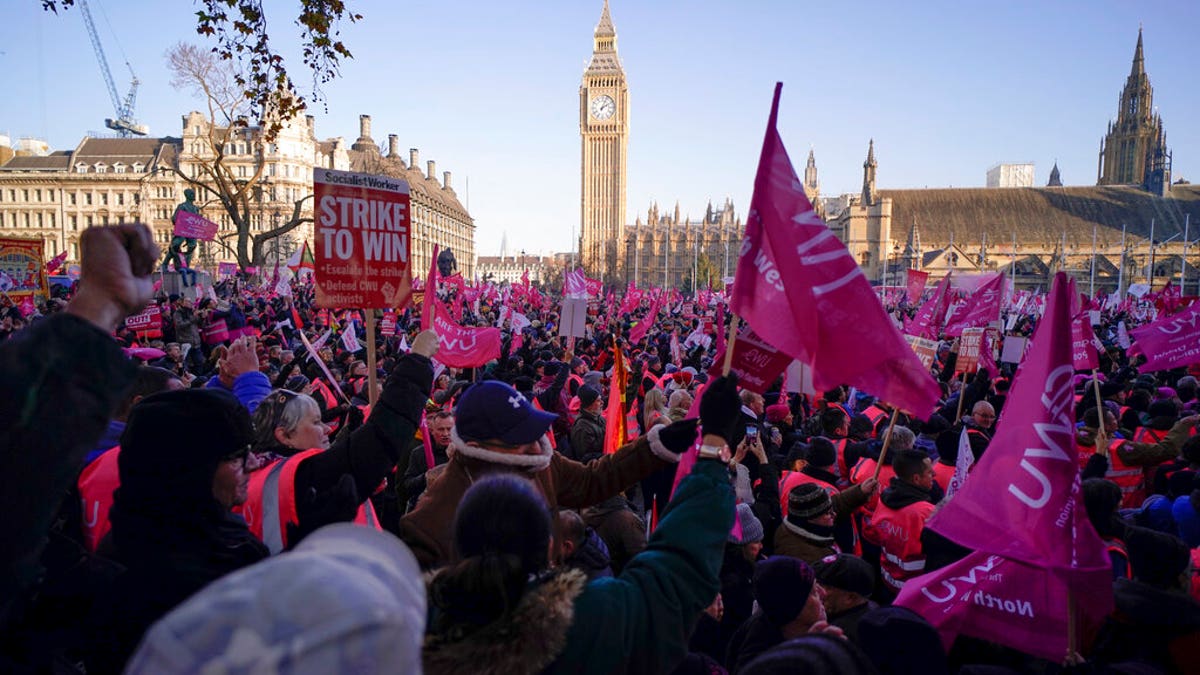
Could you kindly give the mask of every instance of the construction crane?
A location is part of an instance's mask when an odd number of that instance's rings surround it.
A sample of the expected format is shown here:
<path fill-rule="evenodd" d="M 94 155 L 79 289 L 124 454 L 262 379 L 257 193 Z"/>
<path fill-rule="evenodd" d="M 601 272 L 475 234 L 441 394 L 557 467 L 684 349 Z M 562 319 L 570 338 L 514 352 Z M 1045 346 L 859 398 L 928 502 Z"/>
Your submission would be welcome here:
<path fill-rule="evenodd" d="M 149 132 L 148 126 L 137 123 L 133 115 L 138 87 L 140 83 L 133 71 L 132 66 L 126 61 L 132 77 L 130 90 L 123 103 L 119 97 L 108 63 L 86 0 L 77 0 L 102 73 L 106 82 L 110 97 L 116 113 L 116 119 L 105 118 L 105 126 L 115 131 L 122 137 L 129 137 L 133 135 L 144 136 Z"/>

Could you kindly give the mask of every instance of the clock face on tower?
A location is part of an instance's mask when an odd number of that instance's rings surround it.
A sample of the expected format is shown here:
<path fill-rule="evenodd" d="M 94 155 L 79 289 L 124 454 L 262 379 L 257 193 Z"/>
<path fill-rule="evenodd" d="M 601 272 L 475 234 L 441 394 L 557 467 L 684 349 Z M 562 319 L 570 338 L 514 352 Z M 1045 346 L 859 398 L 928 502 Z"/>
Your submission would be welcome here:
<path fill-rule="evenodd" d="M 598 120 L 608 120 L 615 112 L 615 102 L 609 95 L 599 95 L 591 100 L 590 107 L 591 115 Z"/>

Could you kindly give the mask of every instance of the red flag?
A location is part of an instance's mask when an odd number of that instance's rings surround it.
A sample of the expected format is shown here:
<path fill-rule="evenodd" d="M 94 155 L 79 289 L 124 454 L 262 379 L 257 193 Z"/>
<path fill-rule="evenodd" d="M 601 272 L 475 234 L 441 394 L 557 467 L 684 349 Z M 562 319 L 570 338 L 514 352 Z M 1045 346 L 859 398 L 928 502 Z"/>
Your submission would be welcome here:
<path fill-rule="evenodd" d="M 1095 335 L 1090 320 L 1089 313 L 1085 311 L 1074 317 L 1071 323 L 1072 351 L 1073 365 L 1076 370 L 1091 370 L 1099 367 L 1098 355 L 1094 343 Z"/>
<path fill-rule="evenodd" d="M 724 303 L 719 303 L 717 308 L 714 322 L 716 353 L 720 354 L 724 353 L 726 344 L 724 320 Z"/>
<path fill-rule="evenodd" d="M 813 385 L 818 389 L 828 389 L 846 382 L 923 418 L 933 412 L 940 390 L 886 314 L 873 289 L 847 249 L 816 214 L 799 181 L 776 128 L 781 83 L 776 85 L 734 284 L 731 310 L 746 319 L 755 331 L 770 344 L 813 367 Z"/>
<path fill-rule="evenodd" d="M 967 300 L 947 321 L 944 333 L 948 336 L 960 336 L 964 328 L 981 327 L 999 319 L 1001 303 L 1003 296 L 1005 277 L 997 273 L 994 278 L 986 282 L 974 293 Z"/>
<path fill-rule="evenodd" d="M 568 270 L 564 270 L 564 280 L 563 293 L 566 298 L 581 299 L 586 299 L 589 295 L 587 285 L 587 280 L 581 268 L 572 271 Z"/>
<path fill-rule="evenodd" d="M 906 270 L 906 290 L 908 303 L 915 303 L 921 299 L 929 274 L 930 273 L 913 269 Z"/>
<path fill-rule="evenodd" d="M 58 271 L 58 270 L 65 261 L 68 253 L 65 249 L 64 251 L 54 257 L 45 264 L 46 274 L 53 274 Z"/>
<path fill-rule="evenodd" d="M 439 249 L 438 245 L 434 244 L 432 249 L 430 266 L 426 284 L 421 320 L 421 327 L 422 331 L 430 329 L 433 325 L 434 321 L 434 306 L 437 302 L 436 293 L 437 293 L 439 273 L 437 266 L 437 260 Z"/>
<path fill-rule="evenodd" d="M 657 317 L 661 309 L 662 298 L 653 301 L 648 311 L 637 323 L 630 331 L 630 342 L 635 344 L 643 338 L 654 324 Z"/>
<path fill-rule="evenodd" d="M 624 357 L 619 346 L 614 343 L 613 352 L 614 360 L 606 411 L 606 427 L 603 453 L 607 455 L 615 453 L 626 441 L 626 419 L 623 400 L 626 392 L 628 375 L 625 368 Z"/>

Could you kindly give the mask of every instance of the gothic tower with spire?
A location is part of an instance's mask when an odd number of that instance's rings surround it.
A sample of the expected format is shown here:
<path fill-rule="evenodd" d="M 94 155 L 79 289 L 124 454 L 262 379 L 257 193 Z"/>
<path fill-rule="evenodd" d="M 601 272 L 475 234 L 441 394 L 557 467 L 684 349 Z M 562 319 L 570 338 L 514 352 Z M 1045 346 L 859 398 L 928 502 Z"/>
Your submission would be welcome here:
<path fill-rule="evenodd" d="M 1118 116 L 1115 122 L 1110 122 L 1099 154 L 1098 185 L 1135 185 L 1159 195 L 1165 195 L 1170 186 L 1171 154 L 1166 145 L 1161 116 L 1153 108 L 1153 91 L 1145 70 L 1142 32 L 1140 28 L 1129 76 L 1120 95 Z"/>
<path fill-rule="evenodd" d="M 814 151 L 810 148 L 804 175 L 804 190 L 807 198 L 815 205 L 820 192 L 820 187 L 817 167 L 815 161 Z"/>
<path fill-rule="evenodd" d="M 617 35 L 610 15 L 609 2 L 605 0 L 600 19 L 594 31 L 593 52 L 579 88 L 581 148 L 581 209 L 580 250 L 583 267 L 587 274 L 612 282 L 619 282 L 623 277 L 627 179 L 627 156 L 629 121 L 629 93 L 623 68 L 617 53 Z"/>
<path fill-rule="evenodd" d="M 861 199 L 864 206 L 870 206 L 875 204 L 877 199 L 876 186 L 876 170 L 878 165 L 875 158 L 873 148 L 873 138 L 869 143 L 868 155 L 863 165 L 864 169 L 864 174 Z"/>

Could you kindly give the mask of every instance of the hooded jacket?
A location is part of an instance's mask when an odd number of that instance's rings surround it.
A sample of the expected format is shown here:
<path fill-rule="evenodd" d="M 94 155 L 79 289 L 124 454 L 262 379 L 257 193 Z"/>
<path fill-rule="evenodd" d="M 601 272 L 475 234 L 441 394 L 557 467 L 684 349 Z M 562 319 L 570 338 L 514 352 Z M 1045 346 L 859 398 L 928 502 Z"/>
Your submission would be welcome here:
<path fill-rule="evenodd" d="M 724 464 L 702 460 L 681 482 L 669 509 L 651 538 L 646 551 L 634 558 L 619 576 L 586 582 L 584 573 L 574 570 L 552 573 L 548 580 L 529 587 L 512 613 L 467 636 L 428 635 L 424 652 L 425 672 L 430 675 L 468 673 L 479 675 L 517 675 L 525 673 L 669 673 L 687 652 L 687 637 L 701 612 L 717 594 L 721 551 L 733 519 L 733 496 Z"/>
<path fill-rule="evenodd" d="M 1160 667 L 1171 673 L 1192 672 L 1200 659 L 1200 605 L 1184 593 L 1163 590 L 1138 581 L 1118 578 L 1114 583 L 1115 611 L 1102 628 L 1094 644 L 1092 659 L 1102 663 L 1112 663 L 1140 659 Z"/>
<path fill-rule="evenodd" d="M 515 456 L 489 452 L 466 444 L 456 432 L 452 432 L 452 453 L 440 477 L 428 486 L 413 510 L 402 518 L 400 524 L 401 537 L 411 548 L 424 570 L 451 562 L 453 547 L 451 530 L 459 502 L 472 483 L 490 473 L 500 471 L 528 473 L 544 496 L 551 511 L 561 508 L 583 508 L 603 501 L 678 458 L 659 442 L 657 427 L 645 436 L 627 444 L 615 453 L 586 464 L 575 462 L 552 450 L 544 438 L 541 455 Z"/>

